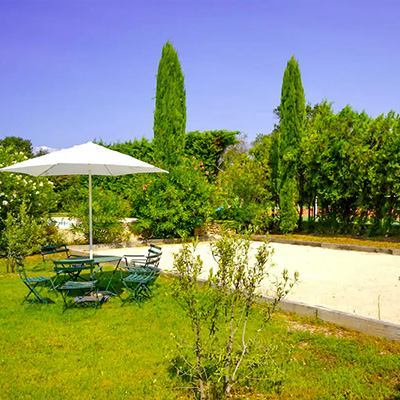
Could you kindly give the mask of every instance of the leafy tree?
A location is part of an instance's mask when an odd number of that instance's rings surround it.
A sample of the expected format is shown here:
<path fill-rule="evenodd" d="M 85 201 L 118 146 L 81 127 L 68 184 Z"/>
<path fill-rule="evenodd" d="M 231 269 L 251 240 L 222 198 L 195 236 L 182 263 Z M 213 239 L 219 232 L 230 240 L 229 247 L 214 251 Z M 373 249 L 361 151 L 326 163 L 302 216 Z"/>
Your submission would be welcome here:
<path fill-rule="evenodd" d="M 224 170 L 219 173 L 217 182 L 220 189 L 220 206 L 215 213 L 218 219 L 234 221 L 236 222 L 233 227 L 237 228 L 252 225 L 265 230 L 270 224 L 270 219 L 269 210 L 271 207 L 269 187 L 268 187 L 270 172 L 267 156 L 269 141 L 264 139 L 261 152 L 260 146 L 253 149 L 249 153 L 238 150 L 236 146 L 232 146 L 227 152 L 225 156 Z"/>
<path fill-rule="evenodd" d="M 294 211 L 289 209 L 291 203 L 295 210 L 296 193 L 299 193 L 300 217 L 301 222 L 303 181 L 302 176 L 302 171 L 298 168 L 300 156 L 300 149 L 304 131 L 306 114 L 304 92 L 298 63 L 293 56 L 288 62 L 284 73 L 281 96 L 281 103 L 279 108 L 280 116 L 280 130 L 278 156 L 278 167 L 280 183 L 280 217 L 285 227 L 292 227 L 293 224 L 285 222 L 285 218 L 291 220 Z M 294 190 L 288 191 L 283 190 L 286 187 L 292 187 L 292 182 L 288 186 L 284 181 L 297 182 L 298 187 Z M 281 208 L 283 203 L 285 203 L 285 207 Z M 290 196 L 294 197 L 288 198 Z"/>
<path fill-rule="evenodd" d="M 2 139 L 0 139 L 0 146 L 4 148 L 8 148 L 11 150 L 9 151 L 17 152 L 21 152 L 28 158 L 32 158 L 33 156 L 33 149 L 31 141 L 29 140 L 18 137 L 13 136 L 9 136 Z"/>
<path fill-rule="evenodd" d="M 168 40 L 163 48 L 157 74 L 156 101 L 154 116 L 154 137 L 155 159 L 162 162 L 164 168 L 175 165 L 180 160 L 184 153 L 185 143 L 186 115 L 186 94 L 184 84 L 184 79 L 177 53 L 170 42 Z"/>
<path fill-rule="evenodd" d="M 257 135 L 256 140 L 252 142 L 252 146 L 249 150 L 249 156 L 260 163 L 261 168 L 264 172 L 263 183 L 265 190 L 264 194 L 265 196 L 264 203 L 266 206 L 271 217 L 269 223 L 270 228 L 273 228 L 272 224 L 277 223 L 277 210 L 279 207 L 279 196 L 277 168 L 278 162 L 278 140 L 280 132 L 280 128 L 279 125 L 275 125 L 274 130 L 269 134 L 265 135 L 261 134 Z"/>
<path fill-rule="evenodd" d="M 123 241 L 127 239 L 130 232 L 127 232 L 122 221 L 126 216 L 130 214 L 130 207 L 129 202 L 122 198 L 116 193 L 112 191 L 106 191 L 97 187 L 93 187 L 92 207 L 93 213 L 93 239 L 94 243 L 109 243 Z M 74 200 L 70 215 L 78 220 L 77 224 L 72 227 L 73 231 L 83 234 L 86 240 L 89 240 L 89 220 L 88 189 L 85 187 L 77 191 Z"/>
<path fill-rule="evenodd" d="M 392 229 L 393 224 L 399 216 L 399 186 L 397 177 L 400 175 L 400 155 L 398 150 L 400 146 L 400 117 L 391 110 L 386 116 L 380 115 L 369 123 L 366 135 L 366 139 L 369 146 L 368 163 L 368 167 L 364 171 L 368 177 L 368 182 L 363 199 L 364 211 L 371 216 L 373 221 L 369 231 L 370 236 L 378 234 L 390 234 Z"/>
<path fill-rule="evenodd" d="M 222 167 L 224 162 L 224 155 L 229 147 L 238 143 L 238 139 L 239 131 L 234 131 L 219 130 L 215 131 L 208 131 L 202 132 L 196 131 L 187 133 L 185 143 L 185 152 L 187 156 L 195 157 L 202 162 L 205 168 L 209 173 L 208 177 L 210 181 L 214 181 Z"/>
<path fill-rule="evenodd" d="M 367 128 L 369 120 L 365 113 L 357 114 L 348 105 L 336 115 L 332 112 L 330 104 L 322 103 L 315 111 L 315 119 L 313 116 L 311 131 L 304 153 L 304 160 L 309 163 L 307 174 L 313 180 L 312 187 L 318 199 L 318 203 L 321 210 L 321 222 L 332 229 L 340 229 L 347 232 L 354 225 L 358 213 L 363 202 L 363 194 L 367 176 L 365 170 L 368 164 L 368 147 L 364 138 L 364 132 Z"/>

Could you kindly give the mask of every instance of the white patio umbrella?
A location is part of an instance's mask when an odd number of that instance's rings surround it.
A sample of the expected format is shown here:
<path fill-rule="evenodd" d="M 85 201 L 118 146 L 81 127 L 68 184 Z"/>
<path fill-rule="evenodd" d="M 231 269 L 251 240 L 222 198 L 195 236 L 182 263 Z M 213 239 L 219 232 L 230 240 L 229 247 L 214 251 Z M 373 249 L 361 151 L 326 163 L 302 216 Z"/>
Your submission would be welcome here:
<path fill-rule="evenodd" d="M 89 175 L 89 218 L 90 258 L 93 258 L 92 208 L 92 175 L 98 175 L 115 176 L 127 174 L 168 172 L 127 155 L 90 142 L 69 148 L 57 151 L 0 169 L 3 172 L 9 172 L 22 173 L 34 176 L 77 175 Z"/>

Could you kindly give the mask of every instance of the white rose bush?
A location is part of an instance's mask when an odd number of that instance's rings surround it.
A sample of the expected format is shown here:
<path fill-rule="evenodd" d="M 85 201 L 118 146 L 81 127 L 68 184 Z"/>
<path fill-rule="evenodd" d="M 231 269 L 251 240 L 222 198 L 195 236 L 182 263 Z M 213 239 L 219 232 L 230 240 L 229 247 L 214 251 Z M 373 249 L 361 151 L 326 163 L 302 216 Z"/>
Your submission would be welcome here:
<path fill-rule="evenodd" d="M 33 177 L 28 175 L 12 173 L 2 172 L 0 177 L 0 254 L 12 257 L 15 255 L 26 255 L 38 250 L 41 243 L 37 243 L 38 240 L 42 242 L 46 242 L 46 232 L 45 228 L 48 224 L 49 212 L 56 208 L 57 202 L 57 196 L 54 190 L 54 185 L 52 181 L 44 177 Z M 0 146 L 0 168 L 2 168 L 28 159 L 27 155 L 23 152 L 17 151 L 12 147 L 6 147 Z M 40 235 L 36 234 L 37 240 L 28 240 L 22 232 L 20 227 L 28 221 L 22 221 L 22 219 L 29 219 L 31 227 L 33 224 Z M 13 236 L 16 241 L 29 243 L 29 248 L 26 246 L 17 246 L 20 250 L 14 253 L 17 243 L 9 243 Z M 14 231 L 10 233 L 10 229 Z"/>

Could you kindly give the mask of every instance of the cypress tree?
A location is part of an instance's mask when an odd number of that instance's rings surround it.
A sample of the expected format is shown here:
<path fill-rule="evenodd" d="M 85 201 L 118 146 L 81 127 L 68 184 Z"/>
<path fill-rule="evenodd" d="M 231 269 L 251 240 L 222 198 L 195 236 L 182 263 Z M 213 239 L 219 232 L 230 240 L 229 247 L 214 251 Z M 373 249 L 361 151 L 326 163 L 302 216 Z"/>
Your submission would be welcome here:
<path fill-rule="evenodd" d="M 155 156 L 156 161 L 161 160 L 163 166 L 167 168 L 176 164 L 180 160 L 184 153 L 185 141 L 186 117 L 186 94 L 184 84 L 184 79 L 177 53 L 170 42 L 168 40 L 163 47 L 157 74 L 156 101 L 154 116 L 154 124 L 153 128 L 154 132 Z"/>
<path fill-rule="evenodd" d="M 284 73 L 281 96 L 280 113 L 280 122 L 279 153 L 278 170 L 280 182 L 280 228 L 285 232 L 292 232 L 296 227 L 298 217 L 296 203 L 297 194 L 302 192 L 302 182 L 301 172 L 299 168 L 301 142 L 304 133 L 306 118 L 305 98 L 298 63 L 293 56 L 288 62 Z"/>

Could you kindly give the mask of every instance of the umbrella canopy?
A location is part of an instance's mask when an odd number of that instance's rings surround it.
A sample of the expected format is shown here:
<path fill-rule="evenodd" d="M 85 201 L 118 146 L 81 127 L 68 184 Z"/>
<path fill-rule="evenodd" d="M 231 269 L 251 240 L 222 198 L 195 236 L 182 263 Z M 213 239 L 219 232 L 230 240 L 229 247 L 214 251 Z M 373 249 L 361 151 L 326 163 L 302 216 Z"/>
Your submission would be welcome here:
<path fill-rule="evenodd" d="M 93 258 L 92 209 L 91 179 L 92 175 L 97 175 L 116 176 L 125 174 L 167 172 L 166 171 L 122 153 L 109 149 L 91 142 L 47 154 L 36 158 L 31 159 L 0 169 L 3 172 L 9 172 L 22 173 L 34 176 L 77 175 L 89 175 L 89 223 L 90 245 L 90 257 Z"/>

